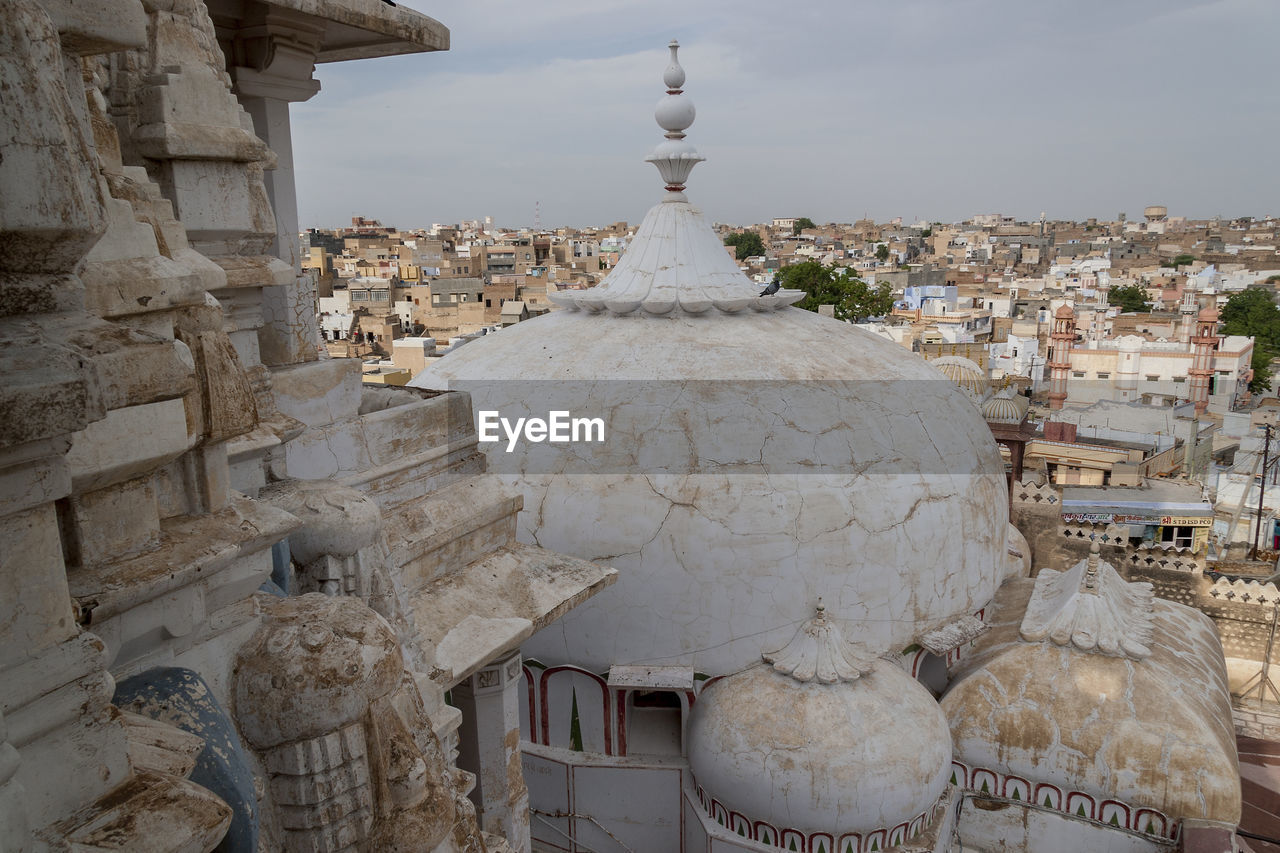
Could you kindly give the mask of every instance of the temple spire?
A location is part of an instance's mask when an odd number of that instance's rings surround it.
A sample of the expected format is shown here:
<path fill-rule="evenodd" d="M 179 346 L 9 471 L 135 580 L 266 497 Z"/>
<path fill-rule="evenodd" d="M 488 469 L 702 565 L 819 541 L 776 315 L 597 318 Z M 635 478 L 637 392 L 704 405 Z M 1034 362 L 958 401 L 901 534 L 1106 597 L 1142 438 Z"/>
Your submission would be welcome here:
<path fill-rule="evenodd" d="M 655 110 L 655 120 L 665 132 L 665 138 L 645 160 L 654 164 L 665 182 L 668 194 L 666 201 L 684 201 L 683 189 L 693 166 L 704 160 L 691 143 L 685 142 L 685 131 L 693 124 L 696 114 L 694 105 L 684 94 L 682 88 L 686 78 L 685 72 L 678 59 L 679 42 L 672 40 L 669 45 L 670 60 L 663 74 L 663 81 L 667 89 L 666 95 L 659 101 Z"/>

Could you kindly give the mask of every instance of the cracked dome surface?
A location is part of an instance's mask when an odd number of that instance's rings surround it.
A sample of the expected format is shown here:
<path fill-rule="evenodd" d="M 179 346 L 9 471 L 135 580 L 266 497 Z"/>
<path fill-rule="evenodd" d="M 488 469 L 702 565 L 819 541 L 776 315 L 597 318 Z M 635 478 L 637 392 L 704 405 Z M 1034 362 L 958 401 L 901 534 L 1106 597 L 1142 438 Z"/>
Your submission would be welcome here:
<path fill-rule="evenodd" d="M 952 382 L 894 343 L 806 310 L 786 308 L 768 312 L 662 316 L 558 311 L 482 338 L 451 354 L 415 379 L 414 385 L 468 390 L 475 410 L 497 410 L 503 417 L 546 416 L 550 405 L 605 421 L 608 440 L 600 446 L 568 445 L 560 464 L 537 457 L 548 445 L 485 444 L 491 470 L 517 486 L 525 495 L 518 535 L 523 541 L 615 566 L 619 582 L 529 641 L 524 652 L 545 662 L 571 661 L 603 673 L 612 663 L 687 664 L 709 674 L 732 672 L 757 660 L 760 648 L 785 644 L 821 595 L 847 638 L 874 654 L 902 649 L 942 622 L 985 606 L 1000 581 L 1007 529 L 1007 489 L 998 448 L 972 402 Z"/>

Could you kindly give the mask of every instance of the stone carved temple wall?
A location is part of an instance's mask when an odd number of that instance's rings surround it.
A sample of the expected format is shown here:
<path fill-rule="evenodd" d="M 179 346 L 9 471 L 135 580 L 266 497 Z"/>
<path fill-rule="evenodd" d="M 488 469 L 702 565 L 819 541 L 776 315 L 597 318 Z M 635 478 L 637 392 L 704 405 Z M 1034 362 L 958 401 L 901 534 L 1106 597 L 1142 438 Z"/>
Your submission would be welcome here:
<path fill-rule="evenodd" d="M 478 680 L 487 670 L 518 663 L 521 640 L 614 580 L 613 570 L 514 542 L 519 501 L 485 474 L 465 395 L 364 391 L 357 363 L 318 358 L 311 297 L 298 275 L 288 103 L 315 95 L 314 63 L 448 48 L 448 30 L 418 13 L 376 2 L 203 3 L 198 0 L 112 0 L 97 4 L 10 0 L 0 10 L 0 468 L 0 850 L 527 850 L 527 800 L 514 749 L 515 685 L 495 691 Z"/>

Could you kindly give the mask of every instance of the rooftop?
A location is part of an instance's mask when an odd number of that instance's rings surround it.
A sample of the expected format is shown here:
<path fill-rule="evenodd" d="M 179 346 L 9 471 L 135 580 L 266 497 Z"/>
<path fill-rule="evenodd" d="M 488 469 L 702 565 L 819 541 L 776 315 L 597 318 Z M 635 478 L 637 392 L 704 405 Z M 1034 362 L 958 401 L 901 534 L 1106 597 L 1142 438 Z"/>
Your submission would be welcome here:
<path fill-rule="evenodd" d="M 1182 483 L 1164 480 L 1149 480 L 1141 487 L 1104 486 L 1100 487 L 1067 487 L 1063 489 L 1062 507 L 1064 511 L 1074 508 L 1095 508 L 1104 507 L 1118 509 L 1137 508 L 1148 509 L 1157 507 L 1182 513 L 1213 514 L 1213 505 L 1203 499 L 1203 491 L 1199 485 L 1192 483 Z"/>

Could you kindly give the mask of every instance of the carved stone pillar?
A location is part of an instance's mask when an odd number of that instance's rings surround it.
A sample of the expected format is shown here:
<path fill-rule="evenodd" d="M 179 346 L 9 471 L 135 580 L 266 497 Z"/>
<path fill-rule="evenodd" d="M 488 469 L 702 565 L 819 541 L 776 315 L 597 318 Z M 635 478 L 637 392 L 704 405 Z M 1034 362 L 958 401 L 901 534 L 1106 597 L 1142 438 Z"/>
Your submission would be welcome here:
<path fill-rule="evenodd" d="M 77 628 L 68 591 L 57 504 L 70 493 L 72 476 L 65 458 L 73 434 L 105 416 L 110 394 L 95 377 L 94 364 L 69 341 L 94 320 L 83 311 L 84 287 L 75 270 L 106 229 L 103 195 L 94 175 L 94 151 L 86 127 L 79 59 L 60 48 L 59 29 L 38 3 L 22 0 L 0 6 L 0 120 L 8 130 L 0 142 L 0 329 L 0 547 L 0 787 L 0 825 L 18 811 L 33 832 L 84 807 L 129 778 L 123 727 L 113 722 L 107 706 L 111 693 L 99 642 Z M 26 832 L 14 829 L 15 847 L 26 850 Z M 65 10 L 64 29 L 76 24 L 74 10 Z"/>
<path fill-rule="evenodd" d="M 530 851 L 529 808 L 528 792 L 523 779 L 519 741 L 519 689 L 521 677 L 521 658 L 518 651 L 509 657 L 489 664 L 451 690 L 452 703 L 462 711 L 463 717 L 460 730 L 459 765 L 476 773 L 477 783 L 471 796 L 476 805 L 481 828 L 506 837 L 514 850 Z"/>
<path fill-rule="evenodd" d="M 276 238 L 269 250 L 296 271 L 293 283 L 263 289 L 264 324 L 258 333 L 263 363 L 270 365 L 294 364 L 318 359 L 318 334 L 313 287 L 309 277 L 299 275 L 298 218 L 289 110 L 289 104 L 308 100 L 320 90 L 320 83 L 312 78 L 315 58 L 323 40 L 323 31 L 312 18 L 291 11 L 255 5 L 232 32 L 220 27 L 220 35 L 229 54 L 231 75 L 239 102 L 252 118 L 254 130 L 276 156 L 275 168 L 264 172 L 263 181 L 275 216 Z"/>

